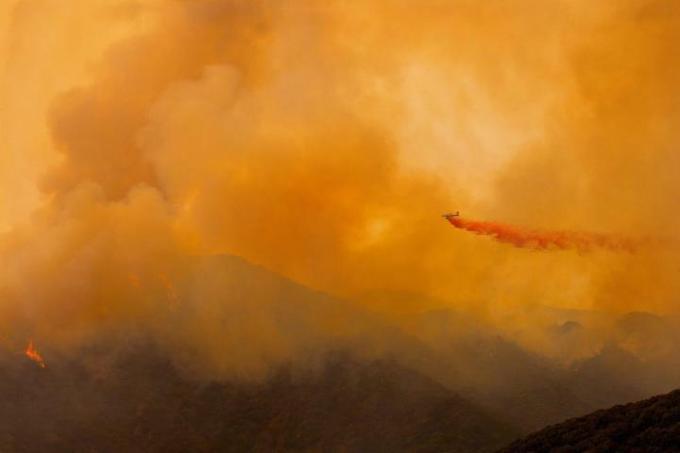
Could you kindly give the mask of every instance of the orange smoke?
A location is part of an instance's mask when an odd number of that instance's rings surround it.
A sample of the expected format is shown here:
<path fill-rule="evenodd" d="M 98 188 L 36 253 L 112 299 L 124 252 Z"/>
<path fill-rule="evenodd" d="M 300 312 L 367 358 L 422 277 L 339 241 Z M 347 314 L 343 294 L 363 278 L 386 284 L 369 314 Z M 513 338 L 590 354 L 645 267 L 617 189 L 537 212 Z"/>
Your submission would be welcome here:
<path fill-rule="evenodd" d="M 450 215 L 445 217 L 454 227 L 482 235 L 490 236 L 501 242 L 511 244 L 517 247 L 539 250 L 549 250 L 556 249 L 565 250 L 569 249 L 584 252 L 598 248 L 613 251 L 635 252 L 640 242 L 630 239 L 588 232 L 566 231 L 546 231 L 536 230 L 494 222 L 468 220 L 457 216 Z"/>
<path fill-rule="evenodd" d="M 40 353 L 38 352 L 34 345 L 32 340 L 30 340 L 25 351 L 25 355 L 36 363 L 42 368 L 46 368 L 44 360 Z"/>
<path fill-rule="evenodd" d="M 179 298 L 174 284 L 170 278 L 166 274 L 161 272 L 158 277 L 162 284 L 165 290 L 167 299 L 172 303 L 175 304 L 179 301 Z"/>

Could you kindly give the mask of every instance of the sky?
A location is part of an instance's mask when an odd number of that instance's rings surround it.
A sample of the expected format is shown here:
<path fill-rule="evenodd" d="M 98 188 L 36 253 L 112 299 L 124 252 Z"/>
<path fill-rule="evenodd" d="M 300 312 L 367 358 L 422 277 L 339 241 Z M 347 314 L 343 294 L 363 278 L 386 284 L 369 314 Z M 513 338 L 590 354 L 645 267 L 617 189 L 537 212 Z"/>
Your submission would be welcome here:
<path fill-rule="evenodd" d="M 315 289 L 398 319 L 433 308 L 462 310 L 503 325 L 506 315 L 539 305 L 617 314 L 636 310 L 668 315 L 678 312 L 680 257 L 675 236 L 680 222 L 680 156 L 678 152 L 680 7 L 671 1 L 505 1 L 429 0 L 418 4 L 401 0 L 350 2 L 211 0 L 72 0 L 67 8 L 58 0 L 2 0 L 0 12 L 0 257 L 6 264 L 0 279 L 0 318 L 6 326 L 19 323 L 35 335 L 55 338 L 155 312 L 156 304 L 145 305 L 129 293 L 130 282 L 149 278 L 181 285 L 183 257 L 231 253 Z M 633 251 L 523 248 L 453 228 L 440 215 L 457 209 L 466 220 L 495 222 L 529 231 L 577 231 L 604 237 L 627 238 L 644 245 Z M 395 303 L 383 294 L 411 294 Z"/>

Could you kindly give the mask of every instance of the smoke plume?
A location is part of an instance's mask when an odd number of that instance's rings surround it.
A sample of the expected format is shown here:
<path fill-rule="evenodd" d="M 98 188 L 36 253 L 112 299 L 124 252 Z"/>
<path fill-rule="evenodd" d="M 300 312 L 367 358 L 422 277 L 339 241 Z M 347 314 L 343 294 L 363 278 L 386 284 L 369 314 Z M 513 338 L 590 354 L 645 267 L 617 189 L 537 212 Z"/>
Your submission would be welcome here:
<path fill-rule="evenodd" d="M 636 253 L 575 254 L 587 249 L 636 250 L 625 238 L 674 236 L 680 225 L 678 167 L 680 3 L 660 1 L 428 1 L 418 7 L 400 0 L 350 2 L 219 0 L 71 0 L 67 11 L 58 0 L 13 0 L 0 3 L 0 230 L 0 332 L 22 348 L 30 338 L 50 365 L 49 347 L 65 352 L 115 329 L 143 330 L 176 354 L 218 373 L 253 372 L 345 342 L 358 344 L 357 329 L 377 339 L 369 349 L 399 349 L 398 342 L 367 320 L 374 316 L 408 326 L 418 314 L 436 310 L 464 311 L 542 349 L 530 307 L 547 306 L 619 314 L 633 310 L 677 314 L 680 287 L 678 254 L 660 247 L 642 248 Z M 227 284 L 247 273 L 202 261 L 213 255 L 232 255 L 345 302 L 343 307 L 307 301 L 278 281 L 247 286 L 260 291 L 247 296 Z M 536 231 L 459 219 L 452 225 L 524 247 L 569 249 L 563 253 L 528 254 L 496 242 L 451 233 L 437 215 L 452 207 L 509 223 L 535 225 Z M 608 231 L 605 236 L 551 231 Z M 425 339 L 433 333 L 413 328 Z"/>

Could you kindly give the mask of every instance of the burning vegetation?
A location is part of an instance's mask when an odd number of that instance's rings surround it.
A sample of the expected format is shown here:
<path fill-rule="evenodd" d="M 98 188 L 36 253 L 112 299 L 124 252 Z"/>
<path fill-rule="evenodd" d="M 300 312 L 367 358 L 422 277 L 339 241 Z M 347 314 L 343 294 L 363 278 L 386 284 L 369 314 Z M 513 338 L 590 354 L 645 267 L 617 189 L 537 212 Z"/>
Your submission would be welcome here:
<path fill-rule="evenodd" d="M 33 340 L 29 340 L 29 341 L 25 350 L 24 353 L 28 358 L 37 364 L 40 368 L 46 368 L 45 362 L 42 356 L 38 351 L 34 345 Z"/>

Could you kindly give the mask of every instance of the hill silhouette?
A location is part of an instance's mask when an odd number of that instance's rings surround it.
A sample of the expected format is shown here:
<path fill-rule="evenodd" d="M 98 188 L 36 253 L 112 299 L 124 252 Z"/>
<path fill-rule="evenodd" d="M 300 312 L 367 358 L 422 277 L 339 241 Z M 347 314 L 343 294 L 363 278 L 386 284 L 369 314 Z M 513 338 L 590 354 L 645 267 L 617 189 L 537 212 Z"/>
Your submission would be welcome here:
<path fill-rule="evenodd" d="M 166 360 L 147 346 L 117 355 L 105 373 L 94 372 L 76 362 L 43 369 L 28 361 L 9 367 L 5 365 L 0 373 L 0 391 L 3 396 L 0 413 L 0 451 L 7 453 L 40 452 L 169 452 L 324 451 L 383 451 L 458 452 L 491 451 L 519 435 L 516 430 L 430 379 L 388 360 L 360 361 L 341 353 L 329 355 L 320 369 L 301 372 L 283 367 L 261 382 L 216 381 L 200 382 L 185 378 Z"/>
<path fill-rule="evenodd" d="M 505 453 L 524 452 L 614 452 L 680 452 L 680 389 L 670 393 L 641 401 L 597 411 L 591 414 L 548 427 L 513 443 L 499 452 Z"/>
<path fill-rule="evenodd" d="M 432 335 L 431 341 L 412 335 L 398 325 L 340 299 L 313 290 L 232 255 L 188 258 L 186 280 L 177 282 L 169 295 L 162 286 L 149 289 L 149 297 L 170 297 L 167 310 L 146 324 L 117 326 L 115 331 L 101 331 L 80 349 L 65 352 L 47 342 L 36 342 L 48 365 L 42 369 L 16 351 L 0 351 L 0 451 L 4 453 L 44 451 L 96 452 L 265 451 L 491 451 L 541 427 L 618 403 L 646 398 L 654 385 L 677 387 L 677 376 L 614 346 L 566 368 L 526 349 L 458 312 L 438 311 L 412 317 L 412 328 Z M 645 328 L 658 320 L 636 315 L 625 319 L 625 334 L 633 323 L 640 326 L 631 344 L 642 351 L 650 348 Z M 254 352 L 276 353 L 287 350 L 265 369 Z M 555 335 L 571 335 L 587 329 L 579 321 L 559 330 Z M 252 346 L 263 326 L 267 328 L 266 342 Z M 203 332 L 195 326 L 217 326 L 220 330 Z M 653 345 L 665 345 L 666 336 L 654 339 Z"/>

